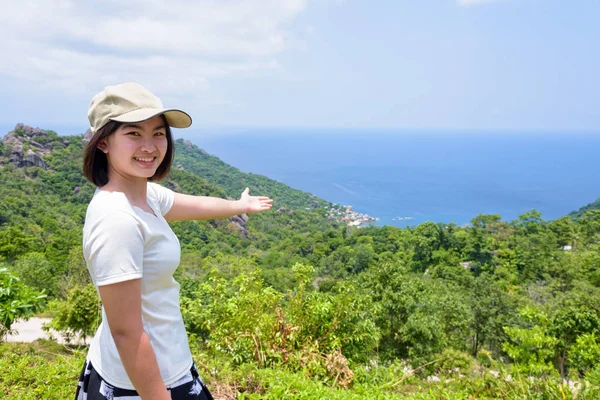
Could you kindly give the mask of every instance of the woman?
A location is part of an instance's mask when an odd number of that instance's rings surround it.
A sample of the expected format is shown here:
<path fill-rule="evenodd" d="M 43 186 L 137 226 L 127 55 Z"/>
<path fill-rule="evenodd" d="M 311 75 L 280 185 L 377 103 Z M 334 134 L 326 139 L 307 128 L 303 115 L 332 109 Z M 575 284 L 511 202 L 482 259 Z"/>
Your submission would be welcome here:
<path fill-rule="evenodd" d="M 88 113 L 93 135 L 84 152 L 83 175 L 98 187 L 87 209 L 83 235 L 83 249 L 88 269 L 102 301 L 102 321 L 91 343 L 77 390 L 76 399 L 131 399 L 156 400 L 179 399 L 213 399 L 199 376 L 193 362 L 179 306 L 179 286 L 172 276 L 180 261 L 180 245 L 166 221 L 223 218 L 244 213 L 254 213 L 270 209 L 273 201 L 267 197 L 250 196 L 248 187 L 242 194 L 240 200 L 230 201 L 218 198 L 179 194 L 154 183 L 168 175 L 173 157 L 173 144 L 170 127 L 185 128 L 191 126 L 191 117 L 183 111 L 164 108 L 160 100 L 146 89 L 134 82 L 107 87 L 93 98 Z"/>

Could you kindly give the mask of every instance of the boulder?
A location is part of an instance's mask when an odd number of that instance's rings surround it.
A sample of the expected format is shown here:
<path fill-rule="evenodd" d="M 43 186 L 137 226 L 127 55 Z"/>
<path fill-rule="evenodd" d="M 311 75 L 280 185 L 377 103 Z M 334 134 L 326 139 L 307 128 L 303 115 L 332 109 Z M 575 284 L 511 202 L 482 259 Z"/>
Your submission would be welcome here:
<path fill-rule="evenodd" d="M 65 148 L 64 144 L 63 143 L 58 141 L 53 141 L 55 142 L 50 142 L 45 145 L 46 150 L 61 149 Z"/>
<path fill-rule="evenodd" d="M 170 189 L 174 191 L 178 191 L 180 187 L 179 186 L 178 184 L 168 179 L 167 184 L 169 188 Z"/>
<path fill-rule="evenodd" d="M 39 128 L 32 128 L 31 135 L 31 137 L 47 137 L 48 135 L 47 133 Z"/>
<path fill-rule="evenodd" d="M 13 146 L 19 144 L 17 145 L 21 145 L 22 144 L 20 140 L 16 137 L 14 135 L 14 132 L 11 132 L 5 136 L 3 140 L 3 143 L 6 145 L 11 145 Z M 13 133 L 12 137 L 10 134 L 10 133 Z"/>
<path fill-rule="evenodd" d="M 36 147 L 38 149 L 44 149 L 44 146 L 36 141 L 30 140 L 28 143 L 31 145 L 29 146 Z"/>
<path fill-rule="evenodd" d="M 240 234 L 245 238 L 249 237 L 248 236 L 248 230 L 245 226 L 246 220 L 247 222 L 247 216 L 245 221 L 244 219 L 241 215 L 237 215 L 230 218 L 231 222 L 240 230 Z"/>
<path fill-rule="evenodd" d="M 16 126 L 22 125 L 22 129 L 26 136 L 31 137 L 35 137 L 37 136 L 42 137 L 46 137 L 49 135 L 48 134 L 39 128 L 34 128 L 30 126 L 19 124 Z M 14 128 L 17 129 L 17 127 Z"/>
<path fill-rule="evenodd" d="M 25 167 L 30 166 L 36 166 L 41 168 L 46 169 L 46 165 L 43 159 L 36 153 L 31 150 L 28 150 L 25 155 L 22 159 L 21 164 L 21 166 Z"/>
<path fill-rule="evenodd" d="M 9 132 L 4 136 L 3 141 L 9 140 L 7 139 L 11 138 L 15 138 L 16 137 L 16 133 L 14 130 Z"/>
<path fill-rule="evenodd" d="M 8 154 L 9 162 L 10 162 L 17 166 L 20 166 L 23 156 L 23 147 L 20 143 L 14 145 L 9 155 Z"/>

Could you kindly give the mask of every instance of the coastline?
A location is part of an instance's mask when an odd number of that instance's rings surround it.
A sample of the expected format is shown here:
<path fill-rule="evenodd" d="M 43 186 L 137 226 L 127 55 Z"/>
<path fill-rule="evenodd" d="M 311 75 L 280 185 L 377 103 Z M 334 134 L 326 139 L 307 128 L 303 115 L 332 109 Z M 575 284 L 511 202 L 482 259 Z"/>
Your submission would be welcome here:
<path fill-rule="evenodd" d="M 347 226 L 354 226 L 359 228 L 370 224 L 371 223 L 379 220 L 379 218 L 355 211 L 351 205 L 344 205 L 332 204 L 331 208 L 328 208 L 326 216 L 329 220 L 336 220 L 340 222 L 347 222 Z"/>

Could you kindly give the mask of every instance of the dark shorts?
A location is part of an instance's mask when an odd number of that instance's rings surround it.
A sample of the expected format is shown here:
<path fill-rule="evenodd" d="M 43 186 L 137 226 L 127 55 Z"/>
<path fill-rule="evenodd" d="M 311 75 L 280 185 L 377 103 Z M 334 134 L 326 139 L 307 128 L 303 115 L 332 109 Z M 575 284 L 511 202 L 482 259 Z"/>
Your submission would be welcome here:
<path fill-rule="evenodd" d="M 77 391 L 75 396 L 75 400 L 109 400 L 123 398 L 129 400 L 142 399 L 137 392 L 138 391 L 118 388 L 106 382 L 97 372 L 93 367 L 91 362 L 87 359 L 80 375 Z M 213 400 L 212 396 L 199 375 L 195 365 L 192 365 L 190 371 L 182 378 L 167 388 L 171 395 L 171 399 L 176 400 Z"/>

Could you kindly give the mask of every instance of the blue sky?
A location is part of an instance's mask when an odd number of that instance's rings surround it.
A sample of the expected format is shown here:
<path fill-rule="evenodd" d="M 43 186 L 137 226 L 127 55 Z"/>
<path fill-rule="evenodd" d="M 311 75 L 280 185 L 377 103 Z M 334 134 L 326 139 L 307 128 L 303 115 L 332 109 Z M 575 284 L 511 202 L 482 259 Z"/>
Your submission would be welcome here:
<path fill-rule="evenodd" d="M 3 134 L 18 122 L 68 133 L 80 132 L 87 127 L 87 107 L 92 96 L 106 85 L 132 80 L 142 83 L 160 96 L 167 107 L 179 107 L 191 113 L 196 127 L 307 127 L 525 131 L 600 131 L 600 2 L 593 0 L 423 0 L 419 1 L 297 0 L 127 1 L 108 0 L 92 6 L 85 2 L 61 0 L 11 2 L 0 16 L 0 51 L 5 55 L 0 65 L 0 128 Z"/>

